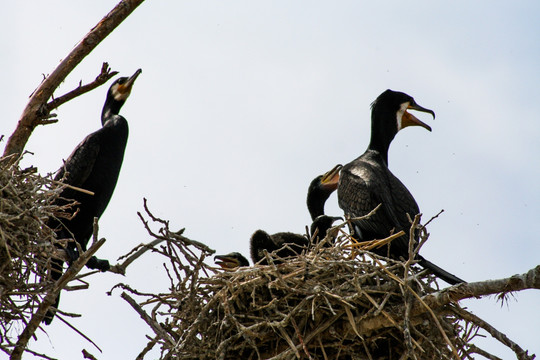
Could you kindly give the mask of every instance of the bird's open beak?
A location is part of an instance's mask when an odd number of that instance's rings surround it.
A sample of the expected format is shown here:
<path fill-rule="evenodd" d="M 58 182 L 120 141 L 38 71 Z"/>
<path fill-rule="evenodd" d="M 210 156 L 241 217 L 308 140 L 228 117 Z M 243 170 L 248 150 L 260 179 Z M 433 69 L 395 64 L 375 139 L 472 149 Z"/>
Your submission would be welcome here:
<path fill-rule="evenodd" d="M 407 111 L 403 114 L 401 125 L 402 123 L 402 128 L 409 126 L 419 126 L 423 127 L 429 131 L 431 131 L 431 127 L 423 122 L 413 115 Z M 414 110 L 429 113 L 433 116 L 433 119 L 435 119 L 435 114 L 432 110 L 424 108 L 420 106 L 413 101 L 408 105 L 407 110 Z"/>
<path fill-rule="evenodd" d="M 340 171 L 343 166 L 340 163 L 333 168 L 329 171 L 324 174 L 321 180 L 321 184 L 323 187 L 330 188 L 333 190 L 337 189 L 339 179 L 339 175 Z"/>
<path fill-rule="evenodd" d="M 224 269 L 233 269 L 240 266 L 239 262 L 234 258 L 226 256 L 227 255 L 218 255 L 214 257 L 214 259 L 215 263 Z"/>
<path fill-rule="evenodd" d="M 131 93 L 130 92 L 134 83 L 138 76 L 142 73 L 142 69 L 138 69 L 124 84 L 122 84 L 118 87 L 118 91 L 123 94 L 127 93 Z"/>

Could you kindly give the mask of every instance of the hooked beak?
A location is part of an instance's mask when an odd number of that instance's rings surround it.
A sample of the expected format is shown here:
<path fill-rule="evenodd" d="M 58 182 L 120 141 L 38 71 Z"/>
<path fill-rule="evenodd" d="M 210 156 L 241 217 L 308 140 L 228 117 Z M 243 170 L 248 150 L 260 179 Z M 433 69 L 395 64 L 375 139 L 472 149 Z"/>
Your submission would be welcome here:
<path fill-rule="evenodd" d="M 404 128 L 408 126 L 419 126 L 423 127 L 429 131 L 431 131 L 431 127 L 423 122 L 413 115 L 406 110 L 403 116 L 401 124 L 402 124 L 401 128 Z M 435 120 L 435 113 L 431 110 L 420 106 L 413 101 L 408 104 L 407 110 L 414 110 L 423 112 L 431 114 Z"/>
<path fill-rule="evenodd" d="M 333 190 L 337 189 L 339 179 L 339 175 L 340 171 L 343 166 L 340 163 L 333 168 L 329 171 L 324 174 L 321 180 L 321 185 L 326 188 L 332 189 Z"/>
<path fill-rule="evenodd" d="M 236 258 L 230 257 L 226 255 L 218 255 L 214 257 L 214 262 L 222 268 L 225 269 L 233 269 L 240 266 L 240 264 Z"/>
<path fill-rule="evenodd" d="M 129 94 L 135 81 L 140 74 L 142 73 L 142 69 L 138 69 L 124 84 L 122 84 L 118 87 L 118 91 L 123 94 L 127 93 Z"/>

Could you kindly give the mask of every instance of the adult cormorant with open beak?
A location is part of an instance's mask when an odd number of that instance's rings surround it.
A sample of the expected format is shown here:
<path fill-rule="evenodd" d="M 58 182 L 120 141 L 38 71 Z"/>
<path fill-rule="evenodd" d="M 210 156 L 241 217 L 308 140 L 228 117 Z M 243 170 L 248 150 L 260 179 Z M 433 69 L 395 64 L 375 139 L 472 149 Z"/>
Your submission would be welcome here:
<path fill-rule="evenodd" d="M 420 126 L 430 131 L 430 127 L 407 111 L 414 110 L 428 113 L 435 117 L 434 112 L 418 105 L 412 97 L 404 93 L 386 90 L 372 103 L 371 132 L 371 139 L 367 150 L 359 157 L 346 165 L 342 168 L 338 187 L 338 204 L 349 218 L 357 218 L 365 215 L 381 204 L 380 208 L 368 219 L 352 221 L 351 232 L 358 241 L 365 241 L 384 238 L 403 229 L 408 234 L 394 240 L 388 245 L 372 251 L 381 255 L 396 258 L 409 258 L 408 239 L 408 235 L 411 224 L 407 215 L 413 218 L 420 213 L 418 205 L 412 195 L 396 176 L 392 174 L 388 167 L 388 152 L 390 144 L 397 132 L 408 126 Z M 430 270 L 438 277 L 451 284 L 464 282 L 463 280 L 451 274 L 418 255 L 417 259 L 420 265 Z M 418 240 L 419 234 L 414 237 Z"/>
<path fill-rule="evenodd" d="M 51 219 L 47 225 L 55 230 L 57 239 L 75 239 L 68 242 L 65 249 L 71 262 L 79 257 L 77 243 L 84 252 L 93 232 L 93 219 L 102 215 L 110 200 L 116 185 L 121 167 L 128 138 L 128 124 L 126 119 L 118 113 L 130 94 L 133 84 L 143 70 L 139 69 L 130 77 L 122 77 L 113 82 L 108 91 L 101 115 L 102 128 L 89 135 L 76 147 L 57 174 L 55 180 L 60 181 L 68 185 L 59 196 L 57 205 L 64 205 L 76 200 L 76 205 L 72 208 L 74 216 L 70 219 Z M 109 270 L 109 261 L 98 259 L 94 256 L 87 262 L 87 267 L 104 271 Z M 63 262 L 53 258 L 51 275 L 55 281 L 62 276 Z M 50 324 L 54 316 L 55 309 L 50 309 L 43 320 L 46 324 Z M 93 195 L 74 189 L 79 188 L 92 192 Z M 58 308 L 59 296 L 54 307 Z"/>

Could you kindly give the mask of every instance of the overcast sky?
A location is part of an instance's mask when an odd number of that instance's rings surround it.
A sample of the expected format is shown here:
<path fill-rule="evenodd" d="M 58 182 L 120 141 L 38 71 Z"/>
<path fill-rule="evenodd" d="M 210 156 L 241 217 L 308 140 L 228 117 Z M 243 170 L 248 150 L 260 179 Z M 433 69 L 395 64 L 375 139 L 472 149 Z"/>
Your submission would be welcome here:
<path fill-rule="evenodd" d="M 155 214 L 171 221 L 172 230 L 186 227 L 185 236 L 204 242 L 219 253 L 238 251 L 248 254 L 248 239 L 255 230 L 302 232 L 310 218 L 304 202 L 309 181 L 339 163 L 345 164 L 364 152 L 370 138 L 370 103 L 386 88 L 408 92 L 419 104 L 437 112 L 435 121 L 425 114 L 418 115 L 434 129 L 431 133 L 421 128 L 408 128 L 398 134 L 390 148 L 389 167 L 413 193 L 426 220 L 444 208 L 444 213 L 429 227 L 431 238 L 421 251 L 425 257 L 467 281 L 501 278 L 529 270 L 540 263 L 539 221 L 540 217 L 540 120 L 538 114 L 540 94 L 540 2 L 460 1 L 447 2 L 419 1 L 364 2 L 360 1 L 165 1 L 147 0 L 68 77 L 55 96 L 94 79 L 105 60 L 122 75 L 130 75 L 138 68 L 144 69 L 121 113 L 130 122 L 130 136 L 116 192 L 100 222 L 100 236 L 108 239 L 98 255 L 113 261 L 136 245 L 150 240 L 136 214 L 146 197 Z M 0 23 L 2 116 L 0 134 L 10 136 L 32 90 L 114 5 L 116 1 L 26 1 L 4 3 Z M 61 309 L 83 315 L 71 321 L 103 349 L 103 355 L 57 319 L 48 329 L 49 335 L 32 344 L 32 349 L 66 359 L 80 359 L 83 347 L 101 359 L 132 359 L 144 348 L 150 329 L 116 292 L 110 297 L 104 293 L 118 282 L 126 282 L 142 290 L 166 290 L 167 280 L 159 258 L 148 256 L 129 268 L 126 278 L 109 274 L 92 277 L 90 290 L 62 294 Z M 100 115 L 108 84 L 57 109 L 59 124 L 36 128 L 26 148 L 35 154 L 25 158 L 23 165 L 35 165 L 43 175 L 57 170 L 82 138 L 100 127 Z M 494 297 L 462 303 L 530 352 L 540 355 L 540 292 L 525 290 L 502 306 Z M 512 353 L 492 341 L 478 343 L 501 358 L 512 358 Z M 333 194 L 326 207 L 328 214 L 342 215 Z"/>

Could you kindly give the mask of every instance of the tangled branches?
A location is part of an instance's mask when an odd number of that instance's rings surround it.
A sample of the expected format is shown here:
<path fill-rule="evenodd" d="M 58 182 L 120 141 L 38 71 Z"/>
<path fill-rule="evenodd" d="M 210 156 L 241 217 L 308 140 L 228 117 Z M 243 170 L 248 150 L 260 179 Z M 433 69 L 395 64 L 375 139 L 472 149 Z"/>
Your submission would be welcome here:
<path fill-rule="evenodd" d="M 53 183 L 50 179 L 34 174 L 33 168 L 23 170 L 19 168 L 17 159 L 11 156 L 0 159 L 0 330 L 1 336 L 0 348 L 7 353 L 9 347 L 13 345 L 10 335 L 13 325 L 16 321 L 27 322 L 41 301 L 39 295 L 47 292 L 53 284 L 48 281 L 43 281 L 46 273 L 48 263 L 54 251 L 54 232 L 44 225 L 48 218 L 62 213 L 66 210 L 58 207 L 53 203 L 61 190 L 61 186 Z"/>
<path fill-rule="evenodd" d="M 121 283 L 116 287 L 124 290 L 121 295 L 149 326 L 154 334 L 138 358 L 144 359 L 153 348 L 159 348 L 162 359 L 290 359 L 294 358 L 317 359 L 471 359 L 478 354 L 489 359 L 498 359 L 473 343 L 480 331 L 512 349 L 518 359 L 535 359 L 503 333 L 459 306 L 460 299 L 496 294 L 503 296 L 511 291 L 540 287 L 540 266 L 525 274 L 504 279 L 459 285 L 440 290 L 435 279 L 429 274 L 416 268 L 412 257 L 405 261 L 396 261 L 367 252 L 365 245 L 351 244 L 347 235 L 337 226 L 330 236 L 338 237 L 336 247 L 315 247 L 293 259 L 282 261 L 274 254 L 267 254 L 268 265 L 239 268 L 235 271 L 224 271 L 206 263 L 214 251 L 202 243 L 188 239 L 181 231 L 170 231 L 169 222 L 153 216 L 144 203 L 147 216 L 139 215 L 153 241 L 139 246 L 124 257 L 123 262 L 112 267 L 114 272 L 125 273 L 126 267 L 148 250 L 156 252 L 166 259 L 165 270 L 170 283 L 168 291 L 158 294 L 146 293 Z M 48 218 L 65 216 L 68 209 L 53 205 L 63 186 L 19 167 L 11 157 L 0 161 L 0 349 L 16 360 L 27 349 L 26 345 L 58 291 L 75 278 L 87 259 L 105 240 L 96 241 L 55 284 L 45 277 L 51 256 L 58 256 L 54 233 L 45 225 Z M 374 246 L 391 241 L 394 236 L 367 245 Z M 421 244 L 427 240 L 428 234 L 423 230 Z"/>
<path fill-rule="evenodd" d="M 497 358 L 471 343 L 481 328 L 500 341 L 503 334 L 460 307 L 457 300 L 473 296 L 474 284 L 452 287 L 456 292 L 439 303 L 432 301 L 440 291 L 434 278 L 425 271 L 419 271 L 414 264 L 383 258 L 350 245 L 346 235 L 341 235 L 336 246 L 330 248 L 320 247 L 278 264 L 275 255 L 267 254 L 270 265 L 258 265 L 240 268 L 235 271 L 220 271 L 204 262 L 213 251 L 170 230 L 168 222 L 154 217 L 147 209 L 148 214 L 161 228 L 157 233 L 152 230 L 147 220 L 143 220 L 151 235 L 167 241 L 159 251 L 170 259 L 166 267 L 171 284 L 170 293 L 144 294 L 120 284 L 126 291 L 122 295 L 154 331 L 154 335 L 137 359 L 143 359 L 154 346 L 161 347 L 161 359 L 291 359 L 295 358 L 318 359 L 472 359 L 474 354 Z M 534 359 L 511 341 L 505 344 L 513 349 L 519 359 Z M 137 303 L 128 293 L 145 299 Z M 145 312 L 144 307 L 151 307 L 150 313 Z"/>

